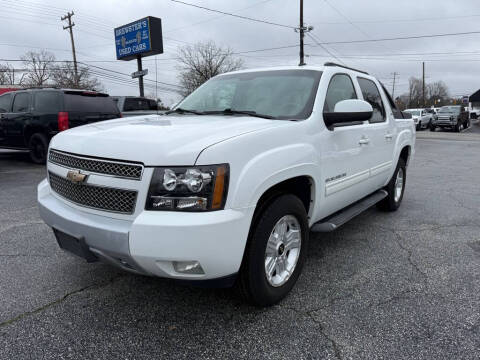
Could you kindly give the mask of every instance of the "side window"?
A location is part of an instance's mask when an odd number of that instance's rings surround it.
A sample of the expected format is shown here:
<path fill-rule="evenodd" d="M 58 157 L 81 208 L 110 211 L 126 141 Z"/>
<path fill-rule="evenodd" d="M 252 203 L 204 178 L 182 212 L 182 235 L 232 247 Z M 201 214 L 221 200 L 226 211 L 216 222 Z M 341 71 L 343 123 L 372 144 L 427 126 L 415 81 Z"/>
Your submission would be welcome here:
<path fill-rule="evenodd" d="M 25 112 L 29 111 L 29 106 L 30 94 L 28 93 L 18 93 L 20 94 L 16 94 L 14 99 L 12 112 L 15 113 Z"/>
<path fill-rule="evenodd" d="M 390 94 L 382 83 L 380 83 L 387 99 L 394 116 L 395 119 L 402 119 L 404 118 L 403 114 L 397 107 L 393 99 Z"/>
<path fill-rule="evenodd" d="M 10 112 L 10 104 L 12 95 L 10 94 L 6 94 L 1 96 L 0 97 L 0 113 Z"/>
<path fill-rule="evenodd" d="M 324 112 L 333 112 L 336 104 L 340 101 L 344 100 L 353 99 L 358 99 L 351 79 L 348 75 L 344 74 L 336 74 L 331 78 L 330 83 L 327 90 L 324 107 Z"/>
<path fill-rule="evenodd" d="M 43 113 L 56 113 L 60 111 L 61 106 L 60 102 L 61 102 L 60 94 L 56 92 L 50 91 L 39 91 L 35 93 L 34 97 L 35 99 L 34 104 L 34 108 L 36 112 Z"/>
<path fill-rule="evenodd" d="M 357 78 L 363 95 L 364 100 L 368 102 L 372 105 L 373 110 L 373 114 L 369 121 L 371 123 L 375 123 L 384 122 L 386 119 L 386 114 L 384 105 L 379 91 L 376 85 L 373 81 L 363 78 Z"/>

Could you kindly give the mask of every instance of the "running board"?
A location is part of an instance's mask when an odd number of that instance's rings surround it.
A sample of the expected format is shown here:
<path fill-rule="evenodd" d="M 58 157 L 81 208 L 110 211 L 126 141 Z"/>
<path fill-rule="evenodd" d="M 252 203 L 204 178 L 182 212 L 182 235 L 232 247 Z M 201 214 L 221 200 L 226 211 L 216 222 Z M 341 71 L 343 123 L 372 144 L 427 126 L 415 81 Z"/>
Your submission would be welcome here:
<path fill-rule="evenodd" d="M 384 190 L 380 190 L 343 209 L 332 215 L 319 221 L 312 226 L 311 231 L 316 232 L 329 232 L 333 231 L 353 218 L 360 214 L 374 205 L 380 201 L 387 197 L 388 193 Z"/>

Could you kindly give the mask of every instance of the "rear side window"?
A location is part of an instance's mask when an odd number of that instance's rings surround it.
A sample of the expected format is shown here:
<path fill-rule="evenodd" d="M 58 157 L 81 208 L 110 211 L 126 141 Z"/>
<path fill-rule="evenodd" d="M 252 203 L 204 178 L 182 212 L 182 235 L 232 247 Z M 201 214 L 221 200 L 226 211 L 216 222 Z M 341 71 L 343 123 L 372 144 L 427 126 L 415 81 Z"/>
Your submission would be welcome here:
<path fill-rule="evenodd" d="M 152 100 L 141 98 L 126 98 L 124 104 L 124 111 L 130 111 L 151 110 L 157 110 L 157 106 L 154 100 Z"/>
<path fill-rule="evenodd" d="M 370 103 L 373 109 L 373 114 L 369 121 L 370 123 L 374 123 L 385 122 L 386 118 L 385 108 L 379 91 L 375 83 L 369 79 L 361 78 L 357 78 L 363 95 L 364 100 Z"/>
<path fill-rule="evenodd" d="M 4 113 L 10 111 L 10 104 L 12 95 L 10 94 L 5 94 L 1 96 L 0 97 L 0 112 Z"/>
<path fill-rule="evenodd" d="M 15 95 L 12 112 L 16 113 L 29 111 L 30 94 L 28 93 L 20 93 Z"/>
<path fill-rule="evenodd" d="M 84 95 L 80 93 L 76 94 L 65 93 L 64 100 L 65 107 L 65 111 L 70 112 L 102 113 L 111 113 L 118 114 L 119 111 L 114 101 L 110 97 L 106 96 L 102 96 Z"/>
<path fill-rule="evenodd" d="M 40 91 L 35 93 L 34 98 L 34 111 L 41 113 L 56 113 L 61 111 L 61 98 L 60 93 L 52 91 Z"/>
<path fill-rule="evenodd" d="M 331 78 L 329 86 L 327 92 L 324 107 L 324 112 L 333 112 L 336 104 L 342 100 L 357 99 L 357 96 L 351 79 L 348 75 L 344 74 L 336 74 Z"/>

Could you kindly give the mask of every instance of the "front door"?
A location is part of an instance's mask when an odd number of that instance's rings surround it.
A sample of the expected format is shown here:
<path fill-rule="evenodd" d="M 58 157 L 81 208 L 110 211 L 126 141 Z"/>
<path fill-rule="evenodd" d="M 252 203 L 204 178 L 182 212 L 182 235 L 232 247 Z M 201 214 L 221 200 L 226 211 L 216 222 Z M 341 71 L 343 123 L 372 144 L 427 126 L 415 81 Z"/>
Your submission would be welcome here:
<path fill-rule="evenodd" d="M 24 139 L 23 129 L 31 114 L 31 97 L 29 93 L 25 92 L 15 93 L 12 108 L 12 112 L 5 115 L 3 120 L 5 137 L 7 146 L 16 147 L 21 148 L 25 146 Z"/>
<path fill-rule="evenodd" d="M 368 194 L 369 182 L 369 172 L 368 149 L 370 145 L 366 131 L 367 124 L 360 122 L 336 127 L 325 132 L 320 140 L 321 148 L 320 152 L 323 172 L 321 177 L 322 185 L 322 191 L 321 198 L 322 208 L 319 215 L 320 218 L 327 216 L 360 199 Z M 327 92 L 324 105 L 324 112 L 334 111 L 335 106 L 339 101 L 358 98 L 352 79 L 348 74 L 339 73 L 332 76 Z"/>

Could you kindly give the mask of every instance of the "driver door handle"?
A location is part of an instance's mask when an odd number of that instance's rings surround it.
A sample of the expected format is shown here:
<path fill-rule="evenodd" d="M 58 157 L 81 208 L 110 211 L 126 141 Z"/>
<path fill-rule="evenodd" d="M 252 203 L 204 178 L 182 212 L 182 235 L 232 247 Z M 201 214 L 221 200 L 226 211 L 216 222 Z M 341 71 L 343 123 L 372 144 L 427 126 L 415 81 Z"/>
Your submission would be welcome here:
<path fill-rule="evenodd" d="M 369 139 L 365 137 L 363 138 L 361 138 L 358 143 L 361 145 L 368 145 L 370 143 L 370 139 Z"/>
<path fill-rule="evenodd" d="M 388 132 L 385 136 L 385 137 L 387 140 L 391 140 L 393 138 L 393 134 L 389 133 Z"/>

